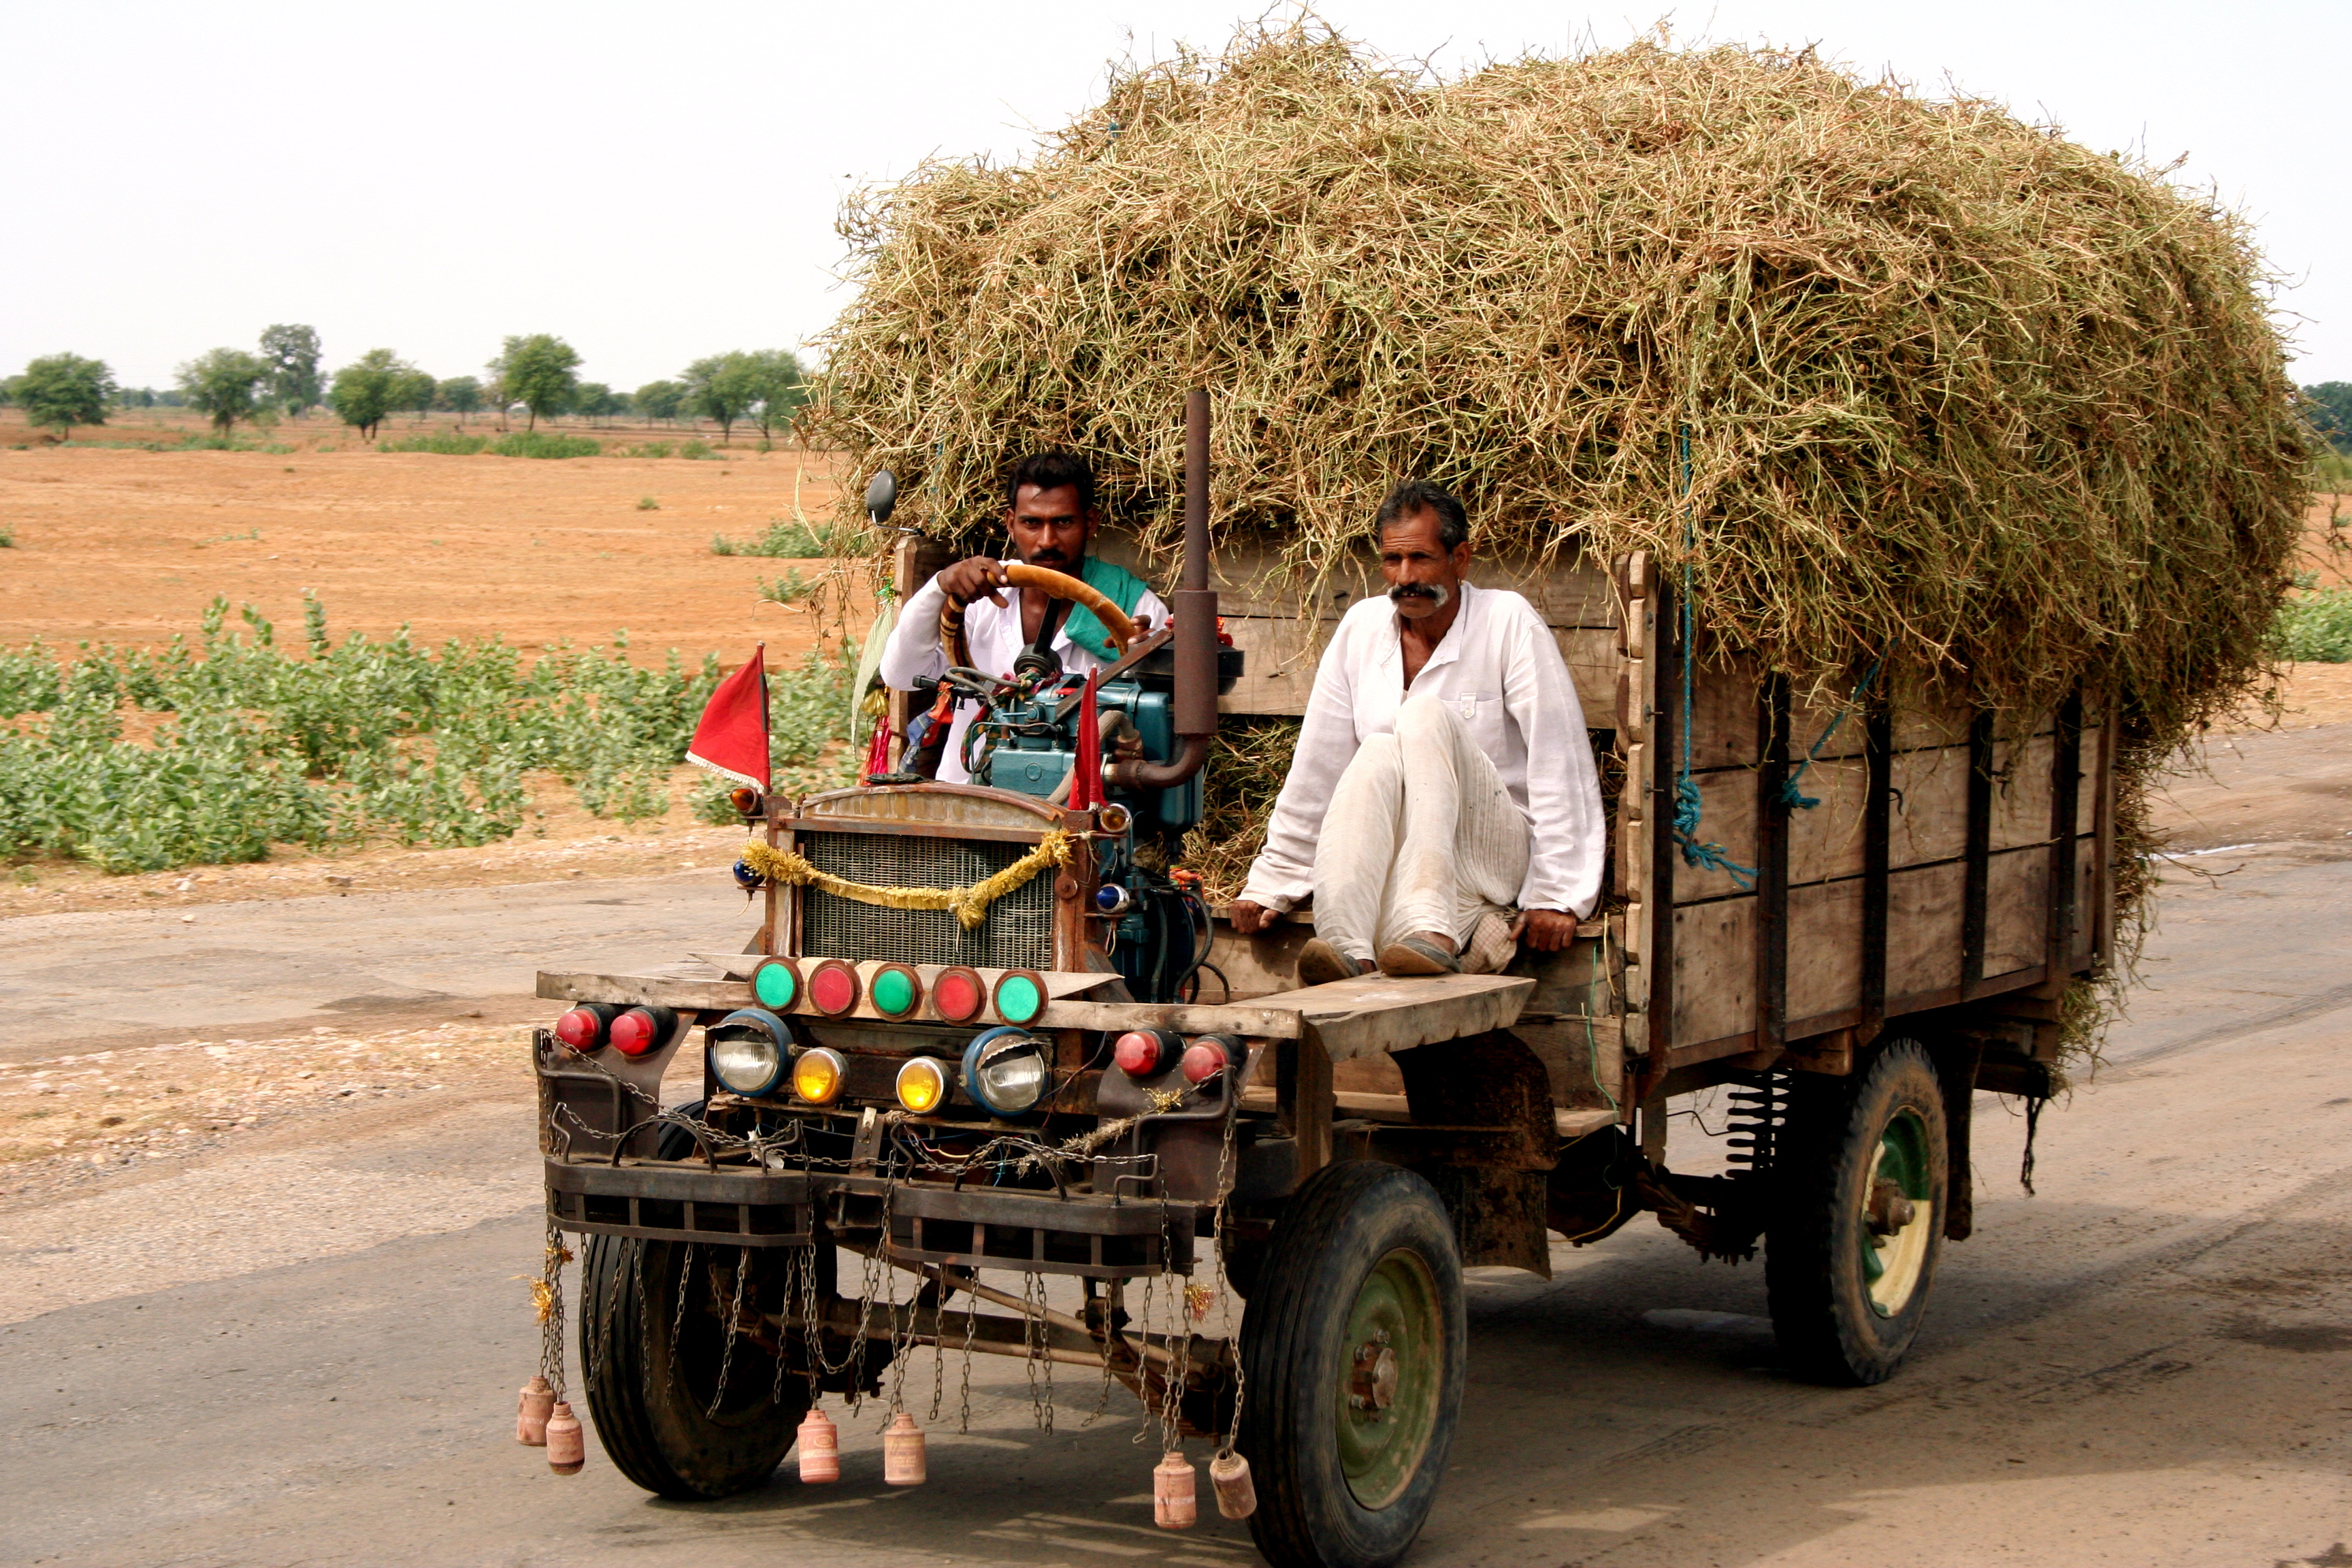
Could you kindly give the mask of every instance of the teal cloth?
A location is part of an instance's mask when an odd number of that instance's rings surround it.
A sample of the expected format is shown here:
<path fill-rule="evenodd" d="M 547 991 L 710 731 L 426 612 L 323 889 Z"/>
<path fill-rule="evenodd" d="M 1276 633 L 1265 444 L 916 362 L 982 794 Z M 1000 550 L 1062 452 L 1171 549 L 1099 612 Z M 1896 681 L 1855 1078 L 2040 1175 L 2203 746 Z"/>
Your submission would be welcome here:
<path fill-rule="evenodd" d="M 1149 586 L 1144 581 L 1121 567 L 1089 554 L 1083 559 L 1077 576 L 1108 598 L 1122 612 L 1131 616 Z M 1081 605 L 1072 603 L 1063 629 L 1073 646 L 1086 649 L 1106 662 L 1115 661 L 1121 651 L 1097 616 Z"/>

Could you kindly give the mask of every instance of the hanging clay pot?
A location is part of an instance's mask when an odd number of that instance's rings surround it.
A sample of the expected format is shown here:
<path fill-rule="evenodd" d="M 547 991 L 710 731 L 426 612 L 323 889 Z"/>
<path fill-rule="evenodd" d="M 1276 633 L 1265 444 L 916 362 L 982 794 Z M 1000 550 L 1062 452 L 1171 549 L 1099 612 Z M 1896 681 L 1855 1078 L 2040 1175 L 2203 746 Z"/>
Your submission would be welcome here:
<path fill-rule="evenodd" d="M 902 1411 L 896 1415 L 883 1434 L 885 1485 L 908 1486 L 923 1484 L 927 1479 L 926 1439 L 909 1413 Z"/>
<path fill-rule="evenodd" d="M 1154 1522 L 1162 1529 L 1178 1530 L 1192 1528 L 1197 1521 L 1197 1470 L 1180 1450 L 1169 1450 L 1153 1471 Z"/>
<path fill-rule="evenodd" d="M 584 1465 L 584 1442 L 582 1424 L 573 1415 L 568 1402 L 554 1402 L 545 1430 L 545 1444 L 550 1468 L 556 1474 L 568 1476 L 579 1473 Z"/>
<path fill-rule="evenodd" d="M 799 1477 L 803 1483 L 826 1483 L 839 1481 L 840 1472 L 837 1429 L 822 1410 L 813 1406 L 797 1430 Z"/>
<path fill-rule="evenodd" d="M 1226 1519 L 1238 1521 L 1248 1518 L 1257 1507 L 1255 1489 L 1248 1460 L 1236 1453 L 1229 1450 L 1213 1457 L 1210 1465 L 1210 1476 L 1221 1515 Z"/>
<path fill-rule="evenodd" d="M 517 1440 L 525 1446 L 544 1447 L 546 1443 L 546 1428 L 555 1403 L 554 1393 L 544 1376 L 535 1375 L 520 1390 L 516 1433 Z"/>

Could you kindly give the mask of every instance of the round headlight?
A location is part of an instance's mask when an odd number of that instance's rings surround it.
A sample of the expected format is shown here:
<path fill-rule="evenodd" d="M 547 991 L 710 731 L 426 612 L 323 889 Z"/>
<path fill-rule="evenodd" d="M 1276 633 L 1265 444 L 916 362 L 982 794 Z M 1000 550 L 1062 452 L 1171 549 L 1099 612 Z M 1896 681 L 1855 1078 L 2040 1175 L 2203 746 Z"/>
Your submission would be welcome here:
<path fill-rule="evenodd" d="M 775 1089 L 783 1074 L 789 1032 L 782 1018 L 763 1008 L 739 1009 L 705 1031 L 705 1051 L 715 1077 L 731 1092 L 747 1098 L 766 1095 Z"/>
<path fill-rule="evenodd" d="M 896 1077 L 897 1094 L 902 1107 L 909 1112 L 924 1114 L 938 1109 L 947 1098 L 948 1082 L 945 1069 L 937 1059 L 926 1057 L 914 1057 L 906 1061 Z"/>
<path fill-rule="evenodd" d="M 1050 1056 L 1047 1042 L 1021 1029 L 997 1026 L 976 1037 L 966 1048 L 961 1076 L 966 1092 L 975 1101 L 998 1117 L 1015 1117 L 1025 1113 L 1036 1105 L 1047 1087 Z"/>
<path fill-rule="evenodd" d="M 802 1052 L 793 1064 L 793 1092 L 802 1100 L 819 1105 L 830 1104 L 841 1095 L 845 1085 L 847 1061 L 840 1053 L 827 1047 L 819 1047 Z"/>

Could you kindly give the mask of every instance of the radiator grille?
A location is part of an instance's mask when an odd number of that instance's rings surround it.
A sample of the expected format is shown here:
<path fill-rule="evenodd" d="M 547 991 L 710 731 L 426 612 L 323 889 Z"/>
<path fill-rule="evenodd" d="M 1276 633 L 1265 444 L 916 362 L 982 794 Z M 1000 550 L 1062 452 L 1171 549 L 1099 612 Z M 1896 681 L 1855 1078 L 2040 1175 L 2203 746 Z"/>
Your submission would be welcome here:
<path fill-rule="evenodd" d="M 950 910 L 894 910 L 837 898 L 812 887 L 802 890 L 803 955 L 982 967 L 1045 969 L 1052 967 L 1053 874 L 1049 868 L 993 904 L 980 929 L 967 932 Z M 1026 844 L 971 841 L 912 835 L 825 832 L 801 834 L 796 842 L 800 851 L 818 870 L 874 886 L 955 888 L 983 879 L 1016 861 L 1034 847 Z"/>

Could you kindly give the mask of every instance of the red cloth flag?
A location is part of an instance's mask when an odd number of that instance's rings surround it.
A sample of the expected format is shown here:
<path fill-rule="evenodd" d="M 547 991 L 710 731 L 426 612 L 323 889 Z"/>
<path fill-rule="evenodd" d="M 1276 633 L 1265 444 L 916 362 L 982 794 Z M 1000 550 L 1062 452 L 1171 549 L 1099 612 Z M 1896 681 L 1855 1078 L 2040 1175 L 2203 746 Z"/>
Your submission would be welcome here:
<path fill-rule="evenodd" d="M 1097 809 L 1106 802 L 1102 786 L 1097 700 L 1098 670 L 1089 670 L 1087 676 L 1076 736 L 1073 782 L 1066 805 L 1072 811 Z"/>
<path fill-rule="evenodd" d="M 765 794 L 771 783 L 768 706 L 762 660 L 765 644 L 760 644 L 750 660 L 719 684 L 712 695 L 694 735 L 687 759 L 691 763 L 733 783 L 754 786 Z"/>

